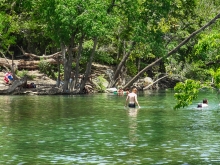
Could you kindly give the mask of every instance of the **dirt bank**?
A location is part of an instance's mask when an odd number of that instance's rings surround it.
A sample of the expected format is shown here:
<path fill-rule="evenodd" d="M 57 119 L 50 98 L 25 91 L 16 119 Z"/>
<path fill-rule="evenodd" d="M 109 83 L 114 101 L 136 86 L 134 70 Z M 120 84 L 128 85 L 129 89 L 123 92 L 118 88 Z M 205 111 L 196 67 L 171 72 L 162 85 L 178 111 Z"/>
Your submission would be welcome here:
<path fill-rule="evenodd" d="M 36 88 L 16 88 L 13 94 L 55 94 L 60 93 L 60 90 L 62 89 L 56 88 L 56 81 L 51 79 L 42 73 L 41 73 L 37 70 L 35 71 L 28 71 L 27 75 L 31 75 L 31 76 L 33 79 L 28 78 L 27 80 L 27 84 L 34 83 L 36 86 Z M 0 72 L 0 90 L 2 94 L 8 94 L 4 92 L 4 91 L 8 89 L 10 86 L 4 82 L 4 76 L 5 76 L 4 72 Z"/>

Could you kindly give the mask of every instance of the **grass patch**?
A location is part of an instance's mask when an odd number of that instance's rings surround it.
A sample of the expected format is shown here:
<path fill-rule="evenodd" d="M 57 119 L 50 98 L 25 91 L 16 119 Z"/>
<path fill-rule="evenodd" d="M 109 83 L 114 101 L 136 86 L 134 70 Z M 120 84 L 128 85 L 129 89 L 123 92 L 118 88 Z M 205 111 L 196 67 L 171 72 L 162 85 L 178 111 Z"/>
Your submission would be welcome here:
<path fill-rule="evenodd" d="M 31 75 L 27 74 L 30 73 L 26 70 L 20 70 L 22 71 L 17 71 L 16 74 L 18 77 L 25 77 L 25 76 L 30 80 L 32 80 L 37 77 L 35 75 Z"/>

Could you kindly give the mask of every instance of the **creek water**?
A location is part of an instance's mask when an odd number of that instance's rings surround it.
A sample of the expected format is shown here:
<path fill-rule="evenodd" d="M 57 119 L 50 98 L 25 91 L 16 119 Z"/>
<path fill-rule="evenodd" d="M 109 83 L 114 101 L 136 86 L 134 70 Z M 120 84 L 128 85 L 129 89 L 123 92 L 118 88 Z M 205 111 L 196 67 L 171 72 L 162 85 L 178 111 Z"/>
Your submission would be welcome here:
<path fill-rule="evenodd" d="M 41 164 L 63 164 L 67 165 L 78 164 L 99 164 L 103 165 L 108 164 L 130 165 L 137 164 L 179 164 L 183 165 L 194 164 L 220 164 L 220 143 L 219 139 L 220 125 L 219 98 L 215 92 L 205 91 L 200 93 L 199 98 L 188 107 L 177 110 L 173 110 L 175 103 L 172 90 L 166 91 L 148 91 L 144 93 L 138 93 L 138 98 L 141 108 L 139 109 L 126 109 L 124 106 L 126 96 L 119 96 L 112 94 L 77 95 L 71 96 L 0 96 L 0 165 L 9 164 L 30 165 Z M 208 100 L 210 105 L 206 108 L 196 109 L 197 103 L 201 101 L 205 96 Z"/>

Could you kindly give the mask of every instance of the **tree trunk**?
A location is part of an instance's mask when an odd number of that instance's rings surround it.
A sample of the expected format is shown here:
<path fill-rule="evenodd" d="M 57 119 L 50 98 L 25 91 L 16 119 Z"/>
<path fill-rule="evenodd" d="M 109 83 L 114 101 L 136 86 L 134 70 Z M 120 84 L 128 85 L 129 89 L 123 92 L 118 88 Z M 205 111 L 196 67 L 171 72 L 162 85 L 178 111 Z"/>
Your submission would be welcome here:
<path fill-rule="evenodd" d="M 92 50 L 90 58 L 88 64 L 87 62 L 87 66 L 85 74 L 82 80 L 82 82 L 80 86 L 80 90 L 79 93 L 83 93 L 83 90 L 85 86 L 85 82 L 86 83 L 91 72 L 91 68 L 93 60 L 94 57 L 97 44 L 97 37 L 92 41 L 94 41 L 93 50 Z"/>
<path fill-rule="evenodd" d="M 73 34 L 71 37 L 70 46 L 67 48 L 68 54 L 65 54 L 66 49 L 65 51 L 65 48 L 63 44 L 62 46 L 62 50 L 60 51 L 64 52 L 64 53 L 61 54 L 63 54 L 64 68 L 64 79 L 63 92 L 66 93 L 70 92 L 70 85 L 69 85 L 72 68 L 73 56 L 73 51 L 72 47 L 73 49 L 75 35 Z"/>
<path fill-rule="evenodd" d="M 59 62 L 60 59 L 58 57 L 57 61 L 58 59 L 58 73 L 57 82 L 56 86 L 59 87 L 60 85 L 60 80 L 61 82 L 60 75 L 60 60 Z"/>
<path fill-rule="evenodd" d="M 64 73 L 63 84 L 63 88 L 62 86 L 63 90 L 64 94 L 66 92 L 68 88 L 68 84 L 65 75 L 66 77 L 65 71 L 66 73 L 67 63 L 68 61 L 66 57 L 66 51 L 65 46 L 62 42 L 61 47 L 61 52 L 63 61 L 64 65 L 63 63 L 64 67 Z"/>
<path fill-rule="evenodd" d="M 133 42 L 130 48 L 129 53 L 128 51 L 120 62 L 117 68 L 113 77 L 113 82 L 110 82 L 110 86 L 109 84 L 110 87 L 114 87 L 117 81 L 116 81 L 118 78 L 121 72 L 122 68 L 125 64 L 126 61 L 130 55 L 135 46 L 135 42 Z"/>
<path fill-rule="evenodd" d="M 79 49 L 76 59 L 76 65 L 75 74 L 75 78 L 73 84 L 73 86 L 75 89 L 78 81 L 79 73 L 79 64 L 82 52 L 83 46 L 82 48 L 84 38 L 84 34 L 83 33 L 80 39 L 79 48 Z"/>
<path fill-rule="evenodd" d="M 215 23 L 216 20 L 220 18 L 220 13 L 216 15 L 212 20 L 202 27 L 194 32 L 190 34 L 190 36 L 185 39 L 176 47 L 172 50 L 166 55 L 165 56 L 158 59 L 143 69 L 133 78 L 122 88 L 125 89 L 133 84 L 144 72 L 158 63 L 163 60 L 163 59 L 168 57 L 175 53 L 184 45 L 192 38 L 205 29 L 214 23 Z"/>

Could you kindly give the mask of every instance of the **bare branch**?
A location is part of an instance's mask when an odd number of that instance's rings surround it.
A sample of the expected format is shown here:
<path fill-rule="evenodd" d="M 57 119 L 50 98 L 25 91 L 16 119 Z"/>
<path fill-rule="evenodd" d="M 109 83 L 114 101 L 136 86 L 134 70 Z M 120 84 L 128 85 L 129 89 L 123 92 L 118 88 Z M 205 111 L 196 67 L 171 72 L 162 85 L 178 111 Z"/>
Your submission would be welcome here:
<path fill-rule="evenodd" d="M 151 84 L 150 84 L 147 86 L 142 89 L 145 90 L 147 89 L 162 79 L 168 76 L 169 75 L 166 75 L 158 79 Z"/>
<path fill-rule="evenodd" d="M 24 56 L 28 56 L 36 59 L 40 59 L 43 58 L 44 59 L 48 59 L 52 58 L 57 59 L 60 55 L 61 57 L 61 51 L 55 53 L 50 55 L 44 55 L 40 56 L 30 53 L 25 52 L 23 49 L 24 48 L 21 48 L 18 46 L 20 50 L 21 50 L 24 55 Z M 75 52 L 76 51 L 78 51 L 78 47 L 76 47 L 71 50 Z"/>

